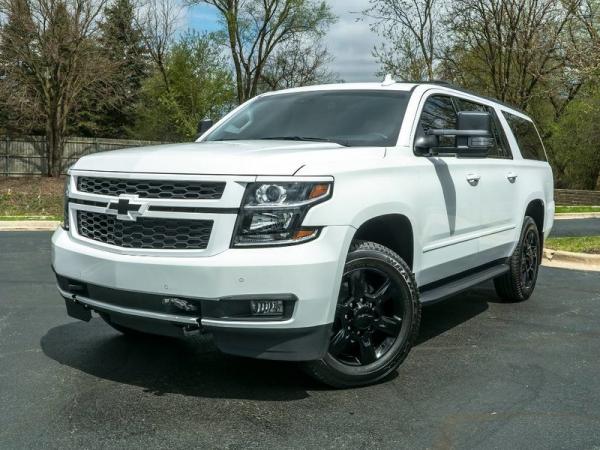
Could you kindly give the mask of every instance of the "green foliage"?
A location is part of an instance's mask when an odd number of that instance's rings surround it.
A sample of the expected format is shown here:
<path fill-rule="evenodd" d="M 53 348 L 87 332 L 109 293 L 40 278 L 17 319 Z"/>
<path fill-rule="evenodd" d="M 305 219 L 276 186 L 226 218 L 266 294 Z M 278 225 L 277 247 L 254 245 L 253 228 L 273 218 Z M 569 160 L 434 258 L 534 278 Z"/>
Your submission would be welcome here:
<path fill-rule="evenodd" d="M 584 206 L 577 205 L 573 206 L 556 206 L 555 211 L 556 214 L 583 213 L 600 213 L 600 206 Z"/>
<path fill-rule="evenodd" d="M 600 152 L 598 148 L 598 142 L 600 142 L 600 88 L 588 88 L 569 104 L 560 119 L 552 128 L 552 134 L 547 143 L 550 158 L 555 168 L 555 172 L 558 182 L 558 187 L 567 187 L 577 189 L 597 189 L 600 175 Z"/>
<path fill-rule="evenodd" d="M 142 83 L 150 74 L 149 58 L 144 43 L 142 31 L 135 21 L 136 8 L 132 0 L 115 0 L 104 9 L 104 16 L 99 25 L 100 34 L 97 43 L 101 51 L 116 69 L 114 73 L 114 91 L 105 96 L 91 95 L 86 96 L 86 101 L 72 122 L 71 131 L 77 134 L 87 136 L 99 136 L 113 138 L 122 138 L 127 137 L 127 131 L 135 122 L 135 105 L 139 101 Z"/>
<path fill-rule="evenodd" d="M 545 247 L 556 250 L 583 253 L 600 254 L 600 236 L 587 236 L 583 237 L 549 237 L 544 243 Z"/>
<path fill-rule="evenodd" d="M 166 63 L 167 87 L 161 75 L 155 74 L 144 83 L 142 89 L 142 98 L 136 109 L 137 121 L 130 133 L 138 139 L 169 141 L 192 140 L 197 135 L 197 123 L 204 118 L 218 119 L 233 106 L 235 99 L 234 86 L 230 70 L 211 34 L 202 35 L 189 31 L 173 46 Z"/>
<path fill-rule="evenodd" d="M 93 92 L 94 98 L 104 98 L 113 91 L 114 67 L 100 50 L 96 40 L 96 25 L 99 14 L 98 4 L 91 0 L 38 0 L 34 1 L 20 0 L 0 1 L 0 18 L 7 21 L 0 28 L 0 66 L 4 72 L 0 80 L 0 107 L 9 111 L 9 119 L 16 133 L 44 131 L 47 143 L 44 149 L 47 175 L 56 176 L 61 173 L 63 161 L 64 138 L 68 130 L 67 126 L 76 111 L 85 104 L 85 97 Z"/>

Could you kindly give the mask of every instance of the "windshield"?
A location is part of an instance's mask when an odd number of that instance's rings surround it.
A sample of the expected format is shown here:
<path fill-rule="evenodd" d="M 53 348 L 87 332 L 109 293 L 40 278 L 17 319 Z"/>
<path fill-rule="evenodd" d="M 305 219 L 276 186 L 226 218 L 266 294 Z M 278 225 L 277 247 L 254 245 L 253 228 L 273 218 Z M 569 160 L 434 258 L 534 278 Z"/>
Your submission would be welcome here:
<path fill-rule="evenodd" d="M 346 146 L 395 146 L 410 93 L 401 91 L 354 91 L 316 91 L 271 95 L 258 98 L 236 113 L 212 132 L 205 140 L 209 141 L 232 140 L 250 140 L 273 139 L 334 142 Z"/>

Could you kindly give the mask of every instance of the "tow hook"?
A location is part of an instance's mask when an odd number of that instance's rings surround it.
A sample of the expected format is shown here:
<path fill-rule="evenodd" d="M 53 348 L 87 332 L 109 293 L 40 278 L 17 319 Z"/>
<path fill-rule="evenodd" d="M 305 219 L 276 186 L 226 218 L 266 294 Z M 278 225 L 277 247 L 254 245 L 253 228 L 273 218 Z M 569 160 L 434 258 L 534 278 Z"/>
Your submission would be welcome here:
<path fill-rule="evenodd" d="M 193 325 L 193 324 L 183 326 L 182 329 L 184 336 L 192 336 L 199 335 L 201 331 L 201 326 L 198 319 L 198 323 L 197 325 Z"/>

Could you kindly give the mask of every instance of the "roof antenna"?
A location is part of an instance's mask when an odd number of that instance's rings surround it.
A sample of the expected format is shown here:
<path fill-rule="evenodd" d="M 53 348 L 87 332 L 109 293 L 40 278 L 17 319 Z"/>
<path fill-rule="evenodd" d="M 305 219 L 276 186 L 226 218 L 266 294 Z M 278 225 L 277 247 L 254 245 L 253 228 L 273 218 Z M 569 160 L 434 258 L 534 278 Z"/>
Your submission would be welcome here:
<path fill-rule="evenodd" d="M 383 86 L 388 86 L 396 83 L 391 74 L 386 74 L 386 75 L 382 83 L 380 84 Z"/>

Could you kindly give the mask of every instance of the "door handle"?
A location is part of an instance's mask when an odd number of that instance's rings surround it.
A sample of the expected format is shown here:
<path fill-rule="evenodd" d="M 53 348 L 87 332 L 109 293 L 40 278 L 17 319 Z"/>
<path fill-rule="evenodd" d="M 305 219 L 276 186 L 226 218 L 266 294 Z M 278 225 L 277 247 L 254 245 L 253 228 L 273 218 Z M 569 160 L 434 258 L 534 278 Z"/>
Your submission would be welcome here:
<path fill-rule="evenodd" d="M 473 186 L 477 185 L 479 182 L 481 178 L 481 176 L 477 174 L 473 173 L 470 173 L 466 175 L 466 177 L 467 181 Z"/>
<path fill-rule="evenodd" d="M 519 175 L 511 171 L 506 174 L 506 178 L 507 178 L 509 182 L 514 183 L 516 180 L 518 176 Z"/>

